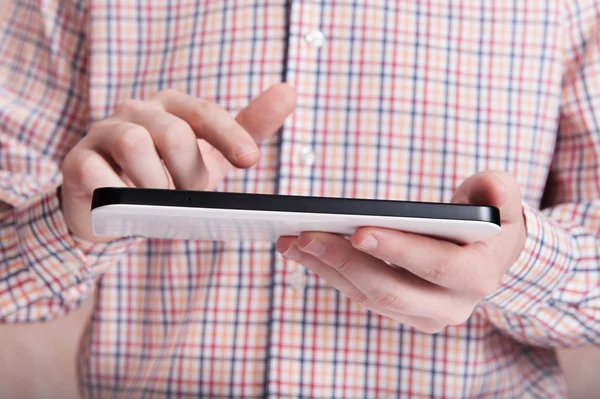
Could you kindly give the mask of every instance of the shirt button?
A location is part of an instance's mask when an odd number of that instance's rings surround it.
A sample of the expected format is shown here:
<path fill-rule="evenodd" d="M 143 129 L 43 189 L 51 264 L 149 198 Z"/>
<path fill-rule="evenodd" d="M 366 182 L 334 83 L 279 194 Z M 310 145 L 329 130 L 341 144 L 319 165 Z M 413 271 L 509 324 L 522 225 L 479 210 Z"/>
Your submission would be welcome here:
<path fill-rule="evenodd" d="M 305 39 L 308 44 L 312 47 L 314 48 L 318 48 L 322 47 L 325 43 L 325 37 L 323 33 L 321 31 L 317 30 L 312 30 L 314 31 L 309 32 L 305 35 Z"/>
<path fill-rule="evenodd" d="M 302 164 L 306 166 L 310 166 L 314 164 L 316 159 L 316 157 L 314 151 L 312 151 L 311 147 L 307 146 L 303 147 L 302 147 L 299 153 L 299 159 Z"/>
<path fill-rule="evenodd" d="M 290 277 L 289 280 L 289 284 L 295 291 L 299 291 L 304 289 L 306 285 L 306 276 L 304 271 L 302 268 L 298 268 Z"/>

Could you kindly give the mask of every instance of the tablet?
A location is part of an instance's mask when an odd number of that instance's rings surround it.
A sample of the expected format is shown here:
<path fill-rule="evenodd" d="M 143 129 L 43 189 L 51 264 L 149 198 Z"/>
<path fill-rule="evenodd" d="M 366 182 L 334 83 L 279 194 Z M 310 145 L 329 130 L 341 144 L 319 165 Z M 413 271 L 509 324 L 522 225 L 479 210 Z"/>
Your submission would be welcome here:
<path fill-rule="evenodd" d="M 97 188 L 93 193 L 91 219 L 94 235 L 115 237 L 138 236 L 149 238 L 182 239 L 222 241 L 274 241 L 281 236 L 294 236 L 306 231 L 328 232 L 348 236 L 361 226 L 372 226 L 393 229 L 425 235 L 464 244 L 484 239 L 498 233 L 501 227 L 499 210 L 495 207 L 440 203 L 387 200 L 300 196 L 158 189 L 124 188 Z"/>

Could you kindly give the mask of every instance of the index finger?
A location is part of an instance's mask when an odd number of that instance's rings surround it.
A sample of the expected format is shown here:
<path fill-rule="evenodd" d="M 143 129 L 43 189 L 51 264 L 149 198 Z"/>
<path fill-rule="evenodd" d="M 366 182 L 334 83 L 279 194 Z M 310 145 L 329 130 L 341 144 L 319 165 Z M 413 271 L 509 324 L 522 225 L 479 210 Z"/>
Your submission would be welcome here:
<path fill-rule="evenodd" d="M 235 167 L 248 167 L 255 163 L 258 158 L 258 147 L 247 131 L 235 121 L 233 117 L 223 108 L 217 104 L 206 100 L 193 97 L 187 94 L 172 90 L 168 90 L 161 93 L 155 98 L 167 112 L 174 115 L 188 123 L 198 138 L 202 138 L 222 153 Z"/>
<path fill-rule="evenodd" d="M 286 118 L 295 108 L 295 91 L 287 84 L 278 84 L 263 92 L 254 99 L 234 118 L 227 110 L 215 103 L 172 90 L 168 90 L 159 94 L 156 99 L 164 108 L 168 112 L 186 121 L 194 131 L 198 137 L 205 140 L 214 147 L 231 163 L 237 167 L 249 167 L 258 160 L 258 148 L 257 143 L 269 136 L 281 126 Z"/>
<path fill-rule="evenodd" d="M 495 282 L 498 273 L 493 266 L 497 261 L 493 259 L 483 259 L 483 254 L 470 246 L 463 247 L 450 242 L 416 234 L 381 228 L 364 227 L 358 229 L 351 238 L 351 244 L 356 248 L 374 257 L 398 266 L 419 277 L 434 284 L 460 292 L 469 291 L 490 290 L 488 286 Z"/>

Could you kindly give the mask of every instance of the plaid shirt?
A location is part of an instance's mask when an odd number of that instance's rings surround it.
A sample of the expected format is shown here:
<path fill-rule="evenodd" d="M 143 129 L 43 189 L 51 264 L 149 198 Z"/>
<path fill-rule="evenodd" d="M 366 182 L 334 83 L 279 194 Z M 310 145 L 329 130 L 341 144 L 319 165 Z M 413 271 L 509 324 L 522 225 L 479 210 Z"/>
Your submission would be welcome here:
<path fill-rule="evenodd" d="M 373 398 L 562 397 L 566 389 L 552 348 L 600 342 L 600 1 L 338 1 L 80 0 L 17 1 L 0 33 L 0 319 L 6 322 L 49 320 L 72 310 L 97 286 L 98 302 L 81 350 L 80 375 L 86 396 L 160 397 L 164 396 Z M 105 244 L 87 243 L 68 233 L 57 197 L 61 160 L 92 124 L 106 117 L 122 100 L 148 97 L 167 87 L 216 101 L 234 113 L 267 86 L 285 79 L 299 91 L 298 107 L 277 136 L 263 145 L 260 163 L 248 171 L 234 171 L 218 190 L 286 194 L 447 201 L 461 180 L 484 169 L 509 170 L 521 184 L 528 235 L 524 250 L 496 293 L 483 300 L 466 323 L 430 336 L 365 310 L 298 265 L 280 258 L 271 244 L 125 239 Z"/>

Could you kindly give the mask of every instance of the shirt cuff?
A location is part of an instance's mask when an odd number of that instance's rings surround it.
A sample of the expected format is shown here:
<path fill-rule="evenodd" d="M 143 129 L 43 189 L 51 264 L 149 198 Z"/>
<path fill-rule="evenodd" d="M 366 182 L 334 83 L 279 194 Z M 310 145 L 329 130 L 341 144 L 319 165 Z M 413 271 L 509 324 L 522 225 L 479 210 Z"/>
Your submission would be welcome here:
<path fill-rule="evenodd" d="M 27 320 L 49 319 L 58 314 L 65 313 L 86 297 L 95 280 L 110 266 L 114 265 L 138 239 L 126 238 L 104 243 L 94 243 L 81 240 L 70 233 L 60 208 L 59 198 L 54 191 L 27 207 L 15 210 L 12 232 L 5 235 L 11 242 L 5 248 L 12 248 L 7 255 L 6 269 L 0 273 L 0 319 Z"/>
<path fill-rule="evenodd" d="M 498 290 L 484 300 L 484 305 L 490 305 L 498 311 L 522 314 L 534 312 L 540 307 L 552 301 L 552 296 L 562 284 L 572 269 L 576 258 L 575 247 L 572 237 L 566 228 L 546 217 L 539 211 L 524 203 L 523 210 L 527 232 L 524 248 L 518 258 L 505 275 Z"/>

